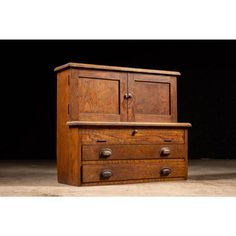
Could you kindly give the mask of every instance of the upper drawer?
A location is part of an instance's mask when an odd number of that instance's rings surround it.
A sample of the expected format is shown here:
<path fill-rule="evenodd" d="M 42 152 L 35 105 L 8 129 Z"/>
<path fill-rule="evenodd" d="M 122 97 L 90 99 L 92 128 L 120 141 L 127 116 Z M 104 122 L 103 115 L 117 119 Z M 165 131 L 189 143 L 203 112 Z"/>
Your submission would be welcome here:
<path fill-rule="evenodd" d="M 120 160 L 143 159 L 157 159 L 162 158 L 160 159 L 173 158 L 184 158 L 186 154 L 185 153 L 185 145 L 181 144 L 175 144 L 167 145 L 169 144 L 157 145 L 136 144 L 132 145 L 111 145 L 99 144 L 95 145 L 94 144 L 90 145 L 83 145 L 82 150 L 82 160 L 84 161 L 93 160 L 97 161 L 98 160 Z"/>
<path fill-rule="evenodd" d="M 83 144 L 98 143 L 102 142 L 108 144 L 142 144 L 175 143 L 185 143 L 185 133 L 184 129 L 165 129 L 145 128 L 139 127 L 141 128 L 119 128 L 114 128 L 84 128 L 80 130 L 81 134 L 81 139 Z"/>

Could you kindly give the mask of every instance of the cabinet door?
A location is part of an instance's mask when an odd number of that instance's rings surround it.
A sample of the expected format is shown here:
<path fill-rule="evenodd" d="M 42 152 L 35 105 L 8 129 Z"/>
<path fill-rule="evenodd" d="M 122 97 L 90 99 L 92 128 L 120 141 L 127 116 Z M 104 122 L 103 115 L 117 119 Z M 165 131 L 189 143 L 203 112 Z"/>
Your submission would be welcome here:
<path fill-rule="evenodd" d="M 70 95 L 69 114 L 70 120 L 97 121 L 127 121 L 127 100 L 124 99 L 124 95 L 127 90 L 127 73 L 115 72 L 98 70 L 88 69 L 74 69 L 71 74 L 70 85 Z"/>
<path fill-rule="evenodd" d="M 128 121 L 153 122 L 177 122 L 177 111 L 176 88 L 176 77 L 170 76 L 154 75 L 148 74 L 128 73 L 128 90 L 129 94 L 128 105 Z"/>

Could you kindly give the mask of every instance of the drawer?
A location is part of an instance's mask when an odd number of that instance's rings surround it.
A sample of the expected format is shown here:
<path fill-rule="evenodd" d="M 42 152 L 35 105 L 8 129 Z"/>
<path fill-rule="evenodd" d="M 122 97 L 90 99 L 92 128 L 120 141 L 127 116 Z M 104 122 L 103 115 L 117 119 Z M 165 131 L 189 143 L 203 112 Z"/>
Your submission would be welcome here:
<path fill-rule="evenodd" d="M 109 160 L 117 160 L 148 159 L 171 158 L 185 158 L 185 148 L 184 144 L 180 144 L 164 145 L 166 144 L 146 145 L 118 145 L 112 144 L 114 145 L 99 144 L 91 145 L 82 145 L 82 160 L 85 161 Z"/>
<path fill-rule="evenodd" d="M 184 129 L 171 129 L 149 128 L 131 128 L 120 128 L 114 127 L 116 128 L 95 128 L 97 129 L 89 128 L 84 128 L 80 130 L 81 134 L 82 143 L 85 144 L 97 143 L 116 144 L 143 144 L 178 143 L 184 143 L 184 139 L 185 135 Z"/>
<path fill-rule="evenodd" d="M 82 167 L 82 183 L 105 182 L 120 181 L 127 180 L 131 180 L 150 179 L 182 177 L 186 177 L 186 162 L 181 159 L 179 160 L 153 160 L 145 161 L 141 160 L 137 161 L 121 161 L 117 163 L 112 163 L 90 164 L 84 164 Z"/>

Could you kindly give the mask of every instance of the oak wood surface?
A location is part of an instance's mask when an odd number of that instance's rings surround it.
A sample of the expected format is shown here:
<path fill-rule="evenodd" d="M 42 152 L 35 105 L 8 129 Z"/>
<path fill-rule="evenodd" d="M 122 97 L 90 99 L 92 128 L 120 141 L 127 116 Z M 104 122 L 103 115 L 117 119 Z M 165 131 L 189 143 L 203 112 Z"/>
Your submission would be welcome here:
<path fill-rule="evenodd" d="M 136 122 L 177 122 L 177 107 L 176 84 L 176 76 L 159 75 L 155 74 L 133 73 L 129 72 L 92 69 L 78 68 L 69 67 L 68 72 L 69 100 L 68 108 L 69 110 L 69 121 L 91 121 Z"/>
<path fill-rule="evenodd" d="M 144 128 L 140 127 L 137 131 L 138 131 L 134 136 L 133 134 L 136 129 L 128 128 L 118 128 L 120 127 L 109 129 L 111 128 L 102 128 L 96 127 L 98 128 L 84 128 L 80 130 L 81 134 L 81 140 L 83 144 L 96 143 L 100 141 L 104 141 L 108 144 L 153 144 L 170 143 L 168 142 L 175 143 L 185 143 L 185 136 L 184 129 L 161 129 L 147 128 L 149 127 Z"/>
<path fill-rule="evenodd" d="M 171 128 L 175 127 L 177 128 L 186 127 L 191 127 L 191 124 L 189 123 L 174 123 L 176 122 L 171 123 L 167 123 L 151 122 L 102 122 L 94 121 L 96 122 L 86 121 L 68 121 L 67 124 L 69 126 L 111 126 L 109 127 L 115 126 L 119 126 L 128 127 L 133 126 L 133 127 L 137 126 L 150 127 L 162 127 Z"/>
<path fill-rule="evenodd" d="M 127 121 L 127 102 L 124 98 L 127 88 L 127 77 L 126 73 L 118 72 L 102 71 L 92 70 L 79 70 L 73 69 L 71 74 L 70 83 L 70 120 L 104 121 Z"/>
<path fill-rule="evenodd" d="M 68 119 L 68 102 L 69 98 L 68 91 L 68 79 L 68 71 L 63 71 L 56 76 L 58 76 L 57 85 L 57 165 L 58 177 L 58 181 L 62 183 L 67 183 L 69 182 L 68 177 L 68 170 L 70 167 L 71 163 L 70 163 L 68 158 L 69 148 L 69 128 L 70 127 L 66 126 L 66 122 Z"/>
<path fill-rule="evenodd" d="M 185 179 L 189 178 L 188 177 L 188 129 L 185 129 L 185 146 L 184 144 L 185 152 L 185 167 L 186 165 L 185 172 Z"/>
<path fill-rule="evenodd" d="M 187 179 L 187 151 L 187 129 L 191 124 L 177 122 L 177 97 L 176 80 L 180 72 L 120 67 L 73 63 L 69 63 L 55 69 L 57 73 L 57 166 L 59 182 L 76 186 L 87 185 L 96 185 L 126 183 Z M 112 176 L 107 179 L 101 179 L 101 172 L 104 168 L 112 171 Z M 171 174 L 164 176 L 160 176 L 160 169 L 165 167 L 171 168 Z M 167 150 L 164 156 L 163 147 Z"/>
<path fill-rule="evenodd" d="M 133 145 L 122 145 L 120 144 L 116 145 L 98 144 L 93 145 L 82 145 L 82 160 L 85 161 L 93 160 L 97 161 L 106 160 L 127 160 L 144 159 L 142 160 L 150 159 L 154 159 L 185 158 L 185 146 L 181 144 L 179 145 L 172 144 L 152 145 L 145 145 L 141 144 Z M 102 151 L 107 149 L 111 151 L 111 155 L 107 157 L 102 156 Z M 170 150 L 170 154 L 166 155 L 162 152 L 163 148 Z"/>
<path fill-rule="evenodd" d="M 83 68 L 94 69 L 98 69 L 114 71 L 120 71 L 131 72 L 148 73 L 155 74 L 174 75 L 180 75 L 180 72 L 174 71 L 161 70 L 149 69 L 134 68 L 124 67 L 113 66 L 97 65 L 93 64 L 77 63 L 70 62 L 70 63 L 65 64 L 57 67 L 53 70 L 56 71 L 64 70 L 70 68 Z"/>
<path fill-rule="evenodd" d="M 132 94 L 132 98 L 128 102 L 128 121 L 132 121 L 141 122 L 143 121 L 148 122 L 177 122 L 177 110 L 176 87 L 176 77 L 165 76 L 145 74 L 133 73 L 128 73 L 128 91 Z"/>
<path fill-rule="evenodd" d="M 58 182 L 77 186 L 80 185 L 80 178 L 77 177 L 80 176 L 80 161 L 79 142 L 78 137 L 79 139 L 78 128 L 69 128 L 66 124 L 66 122 L 69 118 L 68 110 L 69 96 L 69 88 L 68 79 L 71 71 L 64 71 L 58 74 L 57 87 L 57 164 L 58 178 Z"/>
<path fill-rule="evenodd" d="M 179 160 L 168 160 L 142 161 L 144 160 L 129 162 L 125 161 L 114 164 L 109 163 L 105 164 L 101 164 L 97 163 L 98 164 L 88 165 L 84 164 L 82 168 L 82 183 L 91 182 L 102 182 L 113 181 L 143 179 L 161 178 L 160 171 L 163 168 L 171 168 L 171 173 L 164 178 L 179 177 L 184 177 L 185 173 L 185 162 L 181 159 Z M 110 178 L 106 179 L 101 178 L 101 171 L 108 170 L 112 172 L 112 176 Z"/>

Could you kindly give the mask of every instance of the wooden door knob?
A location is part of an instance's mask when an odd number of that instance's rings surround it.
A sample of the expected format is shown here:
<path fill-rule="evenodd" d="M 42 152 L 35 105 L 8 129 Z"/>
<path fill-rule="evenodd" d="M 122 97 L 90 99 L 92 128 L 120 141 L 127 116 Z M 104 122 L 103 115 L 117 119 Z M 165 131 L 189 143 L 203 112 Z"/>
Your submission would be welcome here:
<path fill-rule="evenodd" d="M 161 176 L 166 176 L 170 175 L 171 171 L 171 169 L 169 168 L 161 168 L 160 173 Z"/>
<path fill-rule="evenodd" d="M 107 179 L 111 177 L 112 175 L 112 171 L 107 169 L 108 170 L 103 170 L 101 173 L 100 177 L 103 179 Z"/>
<path fill-rule="evenodd" d="M 107 158 L 111 156 L 112 154 L 112 150 L 109 148 L 105 148 L 101 149 L 100 153 L 100 157 L 103 158 Z"/>
<path fill-rule="evenodd" d="M 136 129 L 132 131 L 132 136 L 133 136 L 138 133 L 138 130 Z"/>
<path fill-rule="evenodd" d="M 160 150 L 160 154 L 163 155 L 168 155 L 172 152 L 171 151 L 169 147 L 162 147 Z"/>
<path fill-rule="evenodd" d="M 134 96 L 130 93 L 126 93 L 124 96 L 125 99 L 129 99 L 133 97 Z"/>

